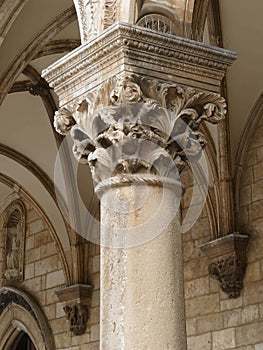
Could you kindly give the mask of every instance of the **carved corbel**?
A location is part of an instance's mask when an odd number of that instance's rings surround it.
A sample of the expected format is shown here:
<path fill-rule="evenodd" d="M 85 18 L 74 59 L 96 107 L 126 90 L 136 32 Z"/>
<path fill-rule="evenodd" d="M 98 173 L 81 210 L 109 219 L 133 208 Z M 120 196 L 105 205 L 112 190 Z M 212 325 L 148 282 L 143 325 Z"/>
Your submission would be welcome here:
<path fill-rule="evenodd" d="M 59 300 L 62 304 L 63 309 L 65 313 L 70 326 L 70 331 L 75 335 L 80 335 L 84 334 L 87 328 L 89 317 L 89 311 L 91 298 L 92 286 L 88 285 L 74 285 L 56 291 L 56 294 Z"/>
<path fill-rule="evenodd" d="M 210 276 L 219 282 L 221 290 L 228 295 L 229 298 L 239 298 L 243 285 L 243 281 L 245 274 L 247 263 L 247 254 L 248 236 L 234 233 L 209 242 L 205 243 L 200 246 L 201 251 L 208 257 L 209 261 L 208 271 Z"/>

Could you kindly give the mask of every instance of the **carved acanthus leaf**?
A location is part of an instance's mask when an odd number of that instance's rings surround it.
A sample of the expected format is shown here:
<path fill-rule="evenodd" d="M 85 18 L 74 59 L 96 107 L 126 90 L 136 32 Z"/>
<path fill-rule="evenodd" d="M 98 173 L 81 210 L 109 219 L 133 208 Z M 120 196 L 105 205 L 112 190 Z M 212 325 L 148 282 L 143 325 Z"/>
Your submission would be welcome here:
<path fill-rule="evenodd" d="M 112 101 L 107 105 L 102 106 L 99 92 L 94 92 L 71 106 L 61 109 L 55 116 L 55 126 L 58 131 L 64 134 L 70 131 L 74 142 L 73 152 L 79 161 L 89 163 L 96 181 L 101 181 L 108 176 L 132 173 L 162 174 L 167 177 L 171 169 L 176 168 L 180 172 L 183 168 L 186 161 L 193 161 L 197 160 L 206 144 L 205 137 L 198 130 L 199 126 L 202 121 L 217 123 L 223 119 L 226 112 L 225 100 L 217 94 L 195 90 L 148 79 L 135 75 L 118 78 L 114 86 L 114 81 L 107 82 L 100 90 L 104 95 L 105 101 Z M 166 163 L 165 172 L 161 168 L 161 163 Z"/>

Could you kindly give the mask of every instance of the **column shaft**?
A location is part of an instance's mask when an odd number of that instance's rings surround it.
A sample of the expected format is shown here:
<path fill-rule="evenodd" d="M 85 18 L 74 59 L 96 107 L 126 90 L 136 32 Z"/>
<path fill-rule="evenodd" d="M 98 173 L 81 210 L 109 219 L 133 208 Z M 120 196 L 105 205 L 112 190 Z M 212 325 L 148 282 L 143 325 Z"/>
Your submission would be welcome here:
<path fill-rule="evenodd" d="M 147 197 L 141 206 L 134 207 L 134 199 L 141 190 L 140 186 L 109 188 L 102 197 L 101 217 L 102 225 L 101 237 L 102 241 L 101 252 L 101 341 L 100 350 L 155 350 L 159 349 L 186 350 L 185 314 L 184 309 L 183 277 L 182 260 L 182 236 L 179 230 L 178 198 L 175 189 L 149 186 Z M 120 245 L 129 240 L 129 234 L 135 234 L 132 230 L 134 226 L 140 227 L 142 240 L 140 244 L 134 247 L 126 248 L 127 247 L 117 248 L 109 247 L 111 238 L 112 246 L 116 246 L 116 240 L 120 240 Z M 172 222 L 160 232 L 154 232 L 160 230 L 154 223 L 154 215 L 161 215 L 168 218 L 173 217 Z M 115 208 L 116 198 L 123 201 L 123 210 Z M 129 229 L 127 231 L 117 232 L 120 227 Z M 152 221 L 153 225 L 145 225 L 146 221 Z M 167 226 L 163 219 L 163 227 Z M 106 241 L 108 247 L 103 246 Z"/>

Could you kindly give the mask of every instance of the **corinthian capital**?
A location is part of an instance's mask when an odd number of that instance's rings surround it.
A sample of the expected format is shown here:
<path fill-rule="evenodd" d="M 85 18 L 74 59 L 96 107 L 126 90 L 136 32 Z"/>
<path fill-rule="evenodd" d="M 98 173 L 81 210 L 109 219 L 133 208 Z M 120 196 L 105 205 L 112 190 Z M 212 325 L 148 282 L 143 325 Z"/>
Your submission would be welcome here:
<path fill-rule="evenodd" d="M 157 175 L 168 178 L 173 171 L 181 172 L 185 165 L 186 161 L 194 161 L 198 159 L 207 142 L 199 130 L 200 122 L 205 121 L 216 124 L 224 118 L 226 111 L 225 100 L 218 94 L 202 91 L 196 91 L 191 88 L 165 83 L 135 75 L 129 76 L 125 75 L 106 82 L 100 89 L 71 105 L 58 111 L 55 116 L 55 126 L 58 132 L 64 134 L 70 131 L 74 142 L 73 151 L 78 161 L 90 164 L 95 182 L 99 182 L 115 176 L 121 176 L 129 174 Z"/>

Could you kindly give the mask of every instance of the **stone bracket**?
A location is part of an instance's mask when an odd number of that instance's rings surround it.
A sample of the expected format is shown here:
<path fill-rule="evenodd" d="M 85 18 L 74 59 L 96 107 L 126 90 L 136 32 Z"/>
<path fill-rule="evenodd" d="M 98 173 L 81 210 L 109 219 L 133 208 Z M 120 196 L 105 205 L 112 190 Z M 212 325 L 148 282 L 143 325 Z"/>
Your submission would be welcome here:
<path fill-rule="evenodd" d="M 70 326 L 70 331 L 75 335 L 80 335 L 84 334 L 86 330 L 90 312 L 89 312 L 91 297 L 92 290 L 92 286 L 88 285 L 82 285 L 78 284 L 74 285 L 55 291 L 55 292 L 59 300 L 62 304 L 63 309 L 65 313 Z"/>
<path fill-rule="evenodd" d="M 247 248 L 249 236 L 237 233 L 233 233 L 215 240 L 203 244 L 199 246 L 202 252 L 208 257 L 209 261 L 208 270 L 211 277 L 219 281 L 221 290 L 228 295 L 229 298 L 239 298 L 243 285 L 243 281 L 247 264 Z"/>

